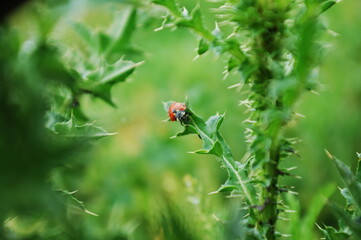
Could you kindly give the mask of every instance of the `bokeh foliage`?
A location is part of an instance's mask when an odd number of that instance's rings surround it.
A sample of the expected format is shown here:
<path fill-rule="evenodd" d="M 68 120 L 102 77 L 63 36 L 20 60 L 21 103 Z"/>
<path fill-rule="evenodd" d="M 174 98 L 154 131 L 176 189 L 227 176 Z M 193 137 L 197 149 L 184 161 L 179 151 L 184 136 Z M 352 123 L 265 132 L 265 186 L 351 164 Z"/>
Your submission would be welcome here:
<path fill-rule="evenodd" d="M 234 159 L 239 159 L 245 151 L 242 123 L 243 109 L 237 105 L 243 94 L 227 87 L 238 82 L 239 75 L 232 75 L 222 82 L 223 60 L 209 53 L 195 61 L 197 42 L 195 36 L 184 30 L 152 32 L 162 24 L 158 17 L 164 14 L 164 10 L 145 6 L 136 2 L 71 1 L 60 5 L 49 0 L 50 6 L 35 7 L 30 3 L 10 18 L 7 29 L 3 27 L 1 35 L 1 48 L 2 78 L 0 87 L 1 121 L 1 177 L 0 185 L 3 198 L 0 215 L 4 223 L 1 238 L 9 239 L 222 239 L 223 220 L 232 218 L 232 201 L 217 195 L 208 195 L 224 183 L 226 177 L 213 157 L 188 155 L 184 153 L 201 147 L 201 141 L 195 137 L 172 140 L 167 139 L 180 127 L 162 122 L 166 117 L 161 102 L 165 99 L 183 100 L 186 94 L 192 102 L 192 106 L 204 117 L 227 110 L 221 131 L 234 151 Z M 327 148 L 342 159 L 355 159 L 354 155 L 359 149 L 361 111 L 360 106 L 360 58 L 357 50 L 361 47 L 358 30 L 361 20 L 357 10 L 361 6 L 357 0 L 341 2 L 338 7 L 327 12 L 324 20 L 339 36 L 326 36 L 324 40 L 331 44 L 324 63 L 318 71 L 322 86 L 318 91 L 321 95 L 309 94 L 304 96 L 298 110 L 307 117 L 299 120 L 297 126 L 289 130 L 289 134 L 298 136 L 304 140 L 298 147 L 301 158 L 295 156 L 292 160 L 300 167 L 294 173 L 301 176 L 303 180 L 285 180 L 296 186 L 301 201 L 298 207 L 300 216 L 321 211 L 314 202 L 323 202 L 323 197 L 331 194 L 328 185 L 342 185 L 332 161 L 328 160 L 323 149 Z M 68 63 L 79 71 L 86 69 L 87 74 L 92 72 L 92 65 L 98 65 L 104 59 L 98 55 L 104 52 L 104 44 L 109 41 L 110 29 L 124 17 L 131 16 L 134 8 L 138 9 L 136 15 L 136 28 L 130 40 L 131 48 L 107 50 L 109 53 L 120 52 L 118 56 L 107 56 L 112 64 L 122 56 L 135 63 L 146 60 L 131 77 L 130 81 L 114 85 L 112 91 L 112 102 L 117 108 L 109 106 L 110 101 L 106 94 L 100 99 L 86 92 L 79 95 L 82 112 L 67 111 L 62 114 L 67 122 L 74 115 L 81 125 L 97 120 L 95 125 L 119 134 L 101 139 L 94 143 L 49 137 L 49 132 L 43 127 L 48 120 L 44 117 L 49 109 L 49 95 L 56 93 L 61 101 L 73 101 L 72 90 L 55 91 L 56 86 L 65 79 L 73 79 L 79 75 L 65 68 L 61 57 L 67 51 L 76 64 Z M 337 226 L 330 209 L 326 207 L 316 222 Z M 57 189 L 79 192 L 72 194 L 90 211 L 96 213 L 98 217 L 85 213 L 81 206 L 68 195 L 61 194 Z M 321 236 L 321 231 L 308 219 L 310 240 Z M 88 51 L 87 37 L 100 51 Z M 216 7 L 214 3 L 201 1 L 201 8 Z M 205 15 L 206 23 L 214 28 L 213 17 Z M 182 1 L 187 6 L 194 6 L 192 1 Z M 343 204 L 336 193 L 333 198 Z M 353 169 L 355 162 L 348 162 Z M 319 196 L 315 192 L 325 192 Z M 232 239 L 231 230 L 228 239 Z"/>

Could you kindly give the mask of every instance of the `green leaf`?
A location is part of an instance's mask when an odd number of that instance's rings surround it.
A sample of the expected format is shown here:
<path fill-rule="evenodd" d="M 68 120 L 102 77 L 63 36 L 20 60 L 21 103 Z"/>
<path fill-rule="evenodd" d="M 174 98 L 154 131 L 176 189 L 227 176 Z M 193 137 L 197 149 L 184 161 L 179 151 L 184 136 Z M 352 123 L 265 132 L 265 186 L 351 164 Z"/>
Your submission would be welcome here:
<path fill-rule="evenodd" d="M 227 181 L 225 185 L 224 183 L 220 188 L 213 192 L 209 193 L 210 195 L 213 194 L 219 193 L 222 192 L 232 192 L 234 190 L 238 190 L 238 187 L 234 185 L 227 184 Z"/>
<path fill-rule="evenodd" d="M 354 201 L 356 203 L 359 210 L 361 209 L 361 183 L 357 181 L 357 179 L 348 166 L 344 163 L 336 158 L 332 155 L 326 151 L 326 152 L 331 159 L 333 159 L 339 172 L 351 194 Z"/>
<path fill-rule="evenodd" d="M 331 196 L 335 189 L 335 186 L 332 184 L 328 184 L 321 189 L 312 199 L 306 212 L 305 215 L 301 214 L 301 208 L 299 200 L 294 195 L 288 194 L 284 196 L 287 198 L 287 205 L 290 206 L 285 209 L 293 210 L 285 216 L 290 219 L 290 229 L 289 233 L 292 235 L 292 239 L 313 239 L 315 223 L 322 209 L 325 205 L 329 197 Z"/>
<path fill-rule="evenodd" d="M 175 22 L 177 26 L 191 28 L 203 37 L 209 41 L 213 41 L 214 40 L 214 36 L 208 31 L 204 25 L 203 21 L 203 17 L 199 6 L 196 6 L 192 11 L 189 17 L 184 17 L 180 18 Z"/>
<path fill-rule="evenodd" d="M 346 207 L 345 211 L 349 212 L 351 215 L 357 212 L 355 210 L 356 204 L 356 203 L 353 198 L 348 188 L 342 188 L 344 189 L 340 189 L 340 191 L 342 195 L 346 200 Z"/>
<path fill-rule="evenodd" d="M 224 115 L 217 114 L 211 117 L 206 121 L 194 113 L 191 109 L 188 102 L 186 112 L 190 120 L 185 124 L 185 128 L 183 132 L 177 134 L 176 136 L 182 136 L 190 134 L 197 134 L 203 142 L 203 148 L 194 152 L 194 153 L 203 154 L 211 154 L 216 156 L 221 160 L 228 172 L 229 178 L 226 185 L 233 185 L 238 187 L 239 191 L 245 195 L 245 198 L 249 205 L 253 206 L 257 205 L 256 195 L 255 190 L 251 184 L 246 180 L 248 175 L 245 168 L 243 168 L 240 163 L 237 165 L 233 158 L 230 148 L 221 135 L 219 131 L 224 119 Z M 168 107 L 173 101 L 164 104 L 165 107 Z"/>
<path fill-rule="evenodd" d="M 68 121 L 54 124 L 53 129 L 55 133 L 61 135 L 65 137 L 72 138 L 97 139 L 115 134 L 117 133 L 108 133 L 107 131 L 100 127 L 95 126 L 94 123 L 87 123 L 82 125 L 78 125 L 73 115 Z"/>
<path fill-rule="evenodd" d="M 228 61 L 228 64 L 227 71 L 230 72 L 234 69 L 237 68 L 239 68 L 241 63 L 238 59 L 232 56 Z"/>
<path fill-rule="evenodd" d="M 329 198 L 335 190 L 335 188 L 334 184 L 329 184 L 325 186 L 313 197 L 313 198 L 309 206 L 307 213 L 302 222 L 302 228 L 301 232 L 305 239 L 311 239 L 314 226 L 315 223 L 321 211 L 327 202 Z"/>
<path fill-rule="evenodd" d="M 178 17 L 181 17 L 182 15 L 182 14 L 175 0 L 153 0 L 153 3 L 164 6 L 165 7 L 173 14 Z"/>
<path fill-rule="evenodd" d="M 336 204 L 331 202 L 329 205 L 333 211 L 333 212 L 337 218 L 342 219 L 344 223 L 348 226 L 354 235 L 359 239 L 361 239 L 361 227 L 360 223 L 350 217 L 348 213 L 343 210 L 340 206 Z"/>
<path fill-rule="evenodd" d="M 246 58 L 245 55 L 242 50 L 241 50 L 239 41 L 236 39 L 227 39 L 226 42 L 228 48 L 228 52 L 234 57 L 238 59 L 239 63 L 238 65 L 240 65 L 245 59 Z"/>
<path fill-rule="evenodd" d="M 66 196 L 70 197 L 70 199 L 74 201 L 77 205 L 78 206 L 73 206 L 77 208 L 78 208 L 83 211 L 83 212 L 93 216 L 98 216 L 98 215 L 88 210 L 85 205 L 83 201 L 81 201 L 75 197 L 74 198 L 74 194 L 78 191 L 77 190 L 70 192 L 65 190 L 59 189 L 58 191 L 62 193 Z"/>
<path fill-rule="evenodd" d="M 361 182 L 361 154 L 359 153 L 357 153 L 358 159 L 358 161 L 356 171 L 356 178 L 358 182 Z"/>
<path fill-rule="evenodd" d="M 321 13 L 322 13 L 328 10 L 329 9 L 337 3 L 337 1 L 333 0 L 329 0 L 331 1 L 326 1 L 322 2 L 321 7 Z"/>
<path fill-rule="evenodd" d="M 217 141 L 213 143 L 213 145 L 209 148 L 211 149 L 207 149 L 203 147 L 203 149 L 195 151 L 194 153 L 201 154 L 212 154 L 218 157 L 222 157 L 223 150 L 221 144 Z"/>
<path fill-rule="evenodd" d="M 122 14 L 118 14 L 115 20 L 114 19 L 114 23 L 110 28 L 109 33 L 109 37 L 113 39 L 110 43 L 109 41 L 109 46 L 107 47 L 106 54 L 110 54 L 114 52 L 122 52 L 122 50 L 124 54 L 125 49 L 129 48 L 131 36 L 136 28 L 136 17 L 137 13 L 136 8 L 132 7 L 129 7 L 123 11 Z"/>
<path fill-rule="evenodd" d="M 72 22 L 71 25 L 71 26 L 75 32 L 79 35 L 90 48 L 93 49 L 93 50 L 98 48 L 97 43 L 97 39 L 95 38 L 95 34 L 85 25 L 81 23 L 76 22 Z"/>
<path fill-rule="evenodd" d="M 197 134 L 197 130 L 192 126 L 191 125 L 187 125 L 185 126 L 183 131 L 178 133 L 174 136 L 172 138 L 183 136 L 191 134 Z"/>
<path fill-rule="evenodd" d="M 111 99 L 111 89 L 116 83 L 120 82 L 125 81 L 127 77 L 133 73 L 136 67 L 140 65 L 142 62 L 138 63 L 134 63 L 130 61 L 125 61 L 121 59 L 114 64 L 109 64 L 105 63 L 100 67 L 82 76 L 84 80 L 79 83 L 79 87 L 84 90 L 88 91 L 94 95 L 100 98 L 109 104 L 115 106 Z"/>
<path fill-rule="evenodd" d="M 330 226 L 324 226 L 324 228 L 322 228 L 319 226 L 318 226 L 319 228 L 323 233 L 326 240 L 345 240 L 349 239 L 350 236 L 346 233 L 345 232 L 341 232 Z"/>
<path fill-rule="evenodd" d="M 205 53 L 209 50 L 209 43 L 203 38 L 201 38 L 200 42 L 199 40 L 199 45 L 197 51 L 198 55 L 201 55 Z"/>
<path fill-rule="evenodd" d="M 98 42 L 98 47 L 99 55 L 100 55 L 105 52 L 109 49 L 109 47 L 113 42 L 112 38 L 108 35 L 102 32 L 98 32 L 96 35 Z"/>

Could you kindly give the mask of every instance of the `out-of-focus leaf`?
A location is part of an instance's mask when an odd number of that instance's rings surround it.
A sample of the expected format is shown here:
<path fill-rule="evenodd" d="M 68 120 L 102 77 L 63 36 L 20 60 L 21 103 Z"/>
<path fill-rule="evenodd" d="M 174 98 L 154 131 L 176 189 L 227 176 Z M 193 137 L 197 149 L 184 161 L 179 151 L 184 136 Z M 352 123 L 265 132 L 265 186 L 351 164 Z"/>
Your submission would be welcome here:
<path fill-rule="evenodd" d="M 359 153 L 357 153 L 358 159 L 358 161 L 356 171 L 356 178 L 358 182 L 361 182 L 361 154 Z"/>
<path fill-rule="evenodd" d="M 75 22 L 74 22 L 70 24 L 74 30 L 84 41 L 93 51 L 98 49 L 97 42 L 95 36 L 95 35 L 88 27 L 81 23 Z"/>
<path fill-rule="evenodd" d="M 328 10 L 332 7 L 338 2 L 334 0 L 328 0 L 330 1 L 326 1 L 322 2 L 321 7 L 321 13 L 322 13 Z"/>
<path fill-rule="evenodd" d="M 78 208 L 85 213 L 86 213 L 93 216 L 98 216 L 98 215 L 88 210 L 85 205 L 83 201 L 81 201 L 74 196 L 74 195 L 77 191 L 78 190 L 70 192 L 65 190 L 59 189 L 58 191 L 64 194 L 65 195 L 70 197 L 70 199 L 74 201 L 77 205 L 76 205 L 73 207 Z"/>
<path fill-rule="evenodd" d="M 132 34 L 136 28 L 136 12 L 137 14 L 136 8 L 132 7 L 128 7 L 122 14 L 118 14 L 114 22 L 109 31 L 109 38 L 112 38 L 112 40 L 108 46 L 108 47 L 105 52 L 106 54 L 110 54 L 110 53 L 123 51 L 127 48 L 129 47 Z"/>
<path fill-rule="evenodd" d="M 173 14 L 178 17 L 182 16 L 182 14 L 175 0 L 153 0 L 153 3 L 164 6 L 165 7 Z"/>
<path fill-rule="evenodd" d="M 73 138 L 97 139 L 107 136 L 113 135 L 117 133 L 110 133 L 105 130 L 102 128 L 94 125 L 94 123 L 87 123 L 82 125 L 78 125 L 76 122 L 75 118 L 72 116 L 69 121 L 54 124 L 53 129 L 55 133 L 66 137 Z"/>
<path fill-rule="evenodd" d="M 342 220 L 349 228 L 357 239 L 361 239 L 361 227 L 360 223 L 350 217 L 348 213 L 343 210 L 340 206 L 336 204 L 331 202 L 329 205 L 333 211 L 336 217 Z"/>
<path fill-rule="evenodd" d="M 228 64 L 227 71 L 230 72 L 234 69 L 240 66 L 241 62 L 236 58 L 232 56 L 228 61 Z"/>
<path fill-rule="evenodd" d="M 318 226 L 320 230 L 324 233 L 324 236 L 326 240 L 345 240 L 349 239 L 349 235 L 347 233 L 343 232 L 341 232 L 330 226 L 324 226 L 324 228 L 322 228 L 319 226 Z"/>
<path fill-rule="evenodd" d="M 83 81 L 79 82 L 79 87 L 84 90 L 89 91 L 109 104 L 115 106 L 111 99 L 111 89 L 116 83 L 120 82 L 125 81 L 128 76 L 132 74 L 136 67 L 140 65 L 142 62 L 138 63 L 134 63 L 130 61 L 125 61 L 121 59 L 114 64 L 108 64 L 106 63 L 99 67 L 93 71 L 88 73 L 83 77 Z"/>
<path fill-rule="evenodd" d="M 313 239 L 315 223 L 320 214 L 322 209 L 325 205 L 329 197 L 331 196 L 335 189 L 335 186 L 332 184 L 328 184 L 321 189 L 312 199 L 309 205 L 309 208 L 304 216 L 301 215 L 301 207 L 298 199 L 291 195 L 286 195 L 287 199 L 287 204 L 289 207 L 285 209 L 293 211 L 286 216 L 290 219 L 290 233 L 293 239 L 297 240 L 300 239 Z"/>
<path fill-rule="evenodd" d="M 361 209 L 361 183 L 357 181 L 357 180 L 356 176 L 355 176 L 347 165 L 326 151 L 327 155 L 332 159 L 333 159 L 339 172 L 343 179 L 353 198 L 355 203 L 356 203 L 359 210 Z"/>
<path fill-rule="evenodd" d="M 332 184 L 328 184 L 321 189 L 318 194 L 315 195 L 310 204 L 307 213 L 302 222 L 301 230 L 302 236 L 306 239 L 310 239 L 312 238 L 312 234 L 315 223 L 322 209 L 325 205 L 327 202 L 329 198 L 335 190 L 336 187 Z"/>
<path fill-rule="evenodd" d="M 205 53 L 209 50 L 209 44 L 203 37 L 199 42 L 198 48 L 197 51 L 198 55 L 201 55 Z"/>

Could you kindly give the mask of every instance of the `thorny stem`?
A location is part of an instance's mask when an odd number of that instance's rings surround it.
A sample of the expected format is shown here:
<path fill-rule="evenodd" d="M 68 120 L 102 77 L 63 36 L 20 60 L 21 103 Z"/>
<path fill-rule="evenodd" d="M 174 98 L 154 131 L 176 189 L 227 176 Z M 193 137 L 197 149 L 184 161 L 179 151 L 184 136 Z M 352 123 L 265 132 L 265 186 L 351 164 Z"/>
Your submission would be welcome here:
<path fill-rule="evenodd" d="M 274 75 L 273 71 L 269 69 L 268 58 L 272 58 L 273 61 L 280 61 L 282 50 L 281 42 L 283 37 L 282 28 L 283 21 L 282 17 L 274 19 L 268 18 L 267 12 L 272 12 L 276 13 L 278 9 L 273 8 L 272 4 L 260 1 L 257 5 L 257 9 L 264 22 L 270 22 L 269 26 L 265 28 L 263 32 L 254 38 L 254 46 L 257 65 L 257 69 L 254 82 L 252 86 L 253 93 L 255 94 L 258 113 L 255 120 L 262 126 L 264 126 L 264 132 L 268 132 L 268 136 L 271 141 L 270 147 L 266 153 L 266 161 L 263 166 L 263 175 L 266 182 L 266 186 L 263 190 L 261 197 L 263 205 L 260 211 L 259 228 L 266 228 L 266 236 L 267 240 L 272 240 L 276 239 L 275 230 L 276 222 L 278 217 L 277 200 L 279 194 L 278 183 L 278 179 L 279 173 L 278 168 L 280 160 L 280 138 L 282 127 L 282 114 L 278 114 L 277 117 L 269 122 L 262 117 L 269 110 L 280 112 L 284 112 L 284 106 L 281 96 L 271 102 L 268 96 L 270 88 L 270 84 L 277 76 Z"/>

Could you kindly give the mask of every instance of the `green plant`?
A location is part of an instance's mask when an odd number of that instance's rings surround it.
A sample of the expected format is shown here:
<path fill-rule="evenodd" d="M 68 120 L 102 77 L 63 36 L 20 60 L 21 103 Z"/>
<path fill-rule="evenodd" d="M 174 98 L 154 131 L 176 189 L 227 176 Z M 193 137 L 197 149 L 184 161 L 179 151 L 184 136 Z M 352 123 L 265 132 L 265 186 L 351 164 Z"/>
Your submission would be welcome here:
<path fill-rule="evenodd" d="M 67 186 L 61 181 L 54 180 L 54 172 L 76 163 L 78 157 L 90 148 L 92 140 L 115 134 L 97 125 L 83 113 L 82 106 L 85 94 L 102 100 L 110 105 L 115 106 L 111 98 L 111 88 L 119 82 L 124 82 L 140 64 L 126 59 L 132 58 L 138 53 L 131 47 L 130 37 L 135 28 L 136 12 L 134 5 L 124 5 L 124 11 L 113 20 L 113 25 L 105 31 L 96 31 L 80 23 L 70 23 L 82 43 L 81 47 L 65 45 L 53 37 L 56 26 L 62 19 L 65 9 L 70 10 L 70 3 L 59 3 L 55 4 L 49 1 L 31 3 L 28 7 L 33 20 L 28 23 L 32 32 L 25 34 L 17 29 L 10 21 L 1 26 L 0 46 L 4 49 L 0 57 L 1 69 L 0 98 L 1 113 L 0 126 L 3 135 L 0 144 L 0 151 L 5 154 L 1 157 L 0 187 L 5 193 L 0 211 L 0 238 L 18 234 L 11 232 L 13 226 L 16 230 L 16 218 L 24 216 L 25 222 L 29 219 L 36 219 L 29 221 L 35 225 L 41 225 L 43 221 L 52 223 L 48 231 L 42 231 L 46 235 L 66 228 L 74 236 L 76 231 L 66 216 L 66 211 L 73 208 L 77 209 L 81 212 L 96 216 L 85 207 L 84 203 L 76 198 L 73 192 L 67 191 Z M 53 182 L 48 181 L 51 177 Z"/>
<path fill-rule="evenodd" d="M 344 209 L 336 203 L 331 202 L 328 204 L 334 213 L 335 217 L 339 219 L 339 229 L 335 229 L 334 227 L 325 225 L 322 227 L 318 226 L 324 234 L 326 240 L 336 240 L 357 239 L 361 239 L 361 229 L 360 225 L 361 213 L 361 171 L 360 167 L 361 157 L 358 153 L 358 161 L 356 170 L 354 175 L 348 166 L 327 151 L 326 153 L 331 160 L 333 160 L 346 186 L 345 188 L 340 188 L 340 192 L 346 201 L 346 205 Z"/>
<path fill-rule="evenodd" d="M 242 195 L 243 202 L 242 206 L 247 208 L 247 214 L 242 220 L 248 228 L 247 235 L 251 235 L 255 239 L 275 239 L 283 234 L 277 233 L 275 228 L 279 213 L 284 210 L 284 206 L 280 203 L 280 193 L 290 191 L 288 187 L 279 186 L 278 180 L 280 176 L 291 175 L 288 170 L 280 168 L 280 162 L 296 152 L 292 145 L 298 140 L 284 136 L 284 131 L 297 115 L 295 111 L 295 104 L 305 91 L 314 91 L 317 87 L 317 78 L 313 75 L 322 55 L 322 46 L 318 40 L 320 32 L 324 27 L 318 19 L 321 14 L 335 4 L 335 1 L 296 1 L 292 2 L 280 0 L 276 1 L 249 0 L 245 1 L 215 1 L 222 5 L 214 9 L 217 19 L 216 26 L 213 31 L 208 30 L 203 21 L 199 4 L 190 13 L 185 7 L 180 8 L 175 0 L 154 0 L 153 2 L 166 8 L 168 12 L 160 29 L 166 28 L 183 27 L 191 30 L 201 37 L 199 43 L 198 52 L 199 56 L 211 49 L 220 55 L 225 54 L 228 58 L 227 73 L 237 69 L 241 75 L 241 85 L 247 85 L 247 98 L 240 102 L 247 107 L 250 113 L 248 118 L 245 122 L 247 128 L 246 135 L 249 150 L 241 161 L 235 161 L 228 146 L 218 132 L 223 116 L 213 116 L 206 122 L 197 116 L 189 109 L 190 122 L 185 126 L 185 131 L 177 136 L 194 133 L 199 134 L 204 144 L 202 149 L 194 153 L 212 154 L 220 158 L 229 175 L 228 181 L 217 191 L 229 191 L 231 195 L 236 193 Z"/>

